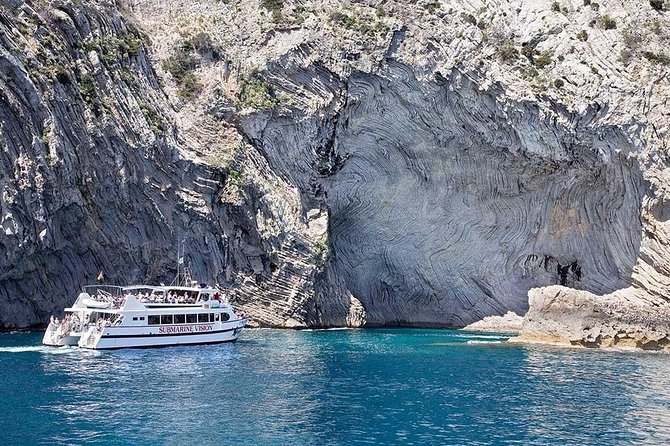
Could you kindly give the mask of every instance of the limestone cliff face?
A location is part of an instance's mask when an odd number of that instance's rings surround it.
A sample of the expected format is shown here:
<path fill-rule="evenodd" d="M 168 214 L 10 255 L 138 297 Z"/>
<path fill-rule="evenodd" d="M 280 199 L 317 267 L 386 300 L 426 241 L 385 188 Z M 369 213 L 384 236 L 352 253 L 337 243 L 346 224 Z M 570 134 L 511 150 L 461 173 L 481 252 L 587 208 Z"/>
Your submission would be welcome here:
<path fill-rule="evenodd" d="M 169 280 L 177 240 L 184 238 L 194 276 L 228 286 L 233 300 L 263 324 L 279 326 L 384 325 L 392 324 L 462 326 L 489 315 L 527 311 L 529 288 L 555 285 L 606 296 L 633 287 L 639 305 L 665 305 L 668 280 L 667 231 L 667 86 L 665 12 L 645 3 L 604 1 L 597 7 L 567 0 L 556 8 L 545 2 L 510 2 L 472 6 L 471 2 L 420 3 L 238 2 L 141 0 L 125 3 L 50 3 L 43 6 L 19 1 L 3 4 L 2 85 L 3 200 L 3 242 L 8 252 L 0 276 L 3 326 L 37 323 L 72 297 L 76 287 L 104 271 L 110 280 Z"/>
<path fill-rule="evenodd" d="M 527 307 L 526 291 L 531 287 L 559 283 L 603 293 L 628 285 L 641 237 L 640 209 L 645 187 L 638 163 L 627 158 L 633 147 L 618 129 L 597 123 L 597 113 L 590 109 L 585 116 L 561 116 L 572 121 L 570 127 L 556 123 L 551 115 L 542 117 L 536 103 L 507 101 L 501 88 L 482 92 L 473 81 L 456 71 L 439 83 L 417 81 L 410 67 L 389 61 L 375 74 L 356 74 L 347 79 L 345 98 L 326 122 L 306 124 L 312 127 L 330 126 L 335 139 L 329 155 L 334 168 L 319 177 L 317 159 L 305 166 L 310 149 L 325 143 L 304 130 L 305 122 L 292 116 L 275 116 L 259 125 L 255 115 L 243 130 L 257 141 L 272 165 L 305 190 L 310 190 L 306 178 L 318 177 L 318 191 L 328 205 L 332 267 L 367 310 L 367 323 L 437 324 L 464 325 L 485 316 L 512 310 L 523 313 Z"/>
<path fill-rule="evenodd" d="M 250 183 L 241 186 L 224 168 L 200 161 L 175 124 L 171 106 L 146 55 L 148 40 L 141 31 L 120 15 L 116 5 L 101 3 L 90 5 L 66 3 L 42 4 L 14 2 L 2 4 L 0 27 L 0 148 L 1 228 L 0 327 L 24 326 L 41 323 L 70 303 L 82 285 L 93 283 L 102 270 L 108 283 L 169 282 L 174 276 L 178 243 L 185 247 L 185 256 L 194 276 L 210 281 L 232 282 L 238 273 L 254 276 L 269 275 L 273 267 L 265 241 L 260 233 L 258 220 L 266 215 L 281 223 L 294 205 L 290 190 L 281 189 L 282 205 L 271 208 L 266 197 L 273 195 Z M 266 168 L 263 160 L 252 154 L 238 153 L 236 159 L 255 164 L 254 176 L 262 179 Z"/>

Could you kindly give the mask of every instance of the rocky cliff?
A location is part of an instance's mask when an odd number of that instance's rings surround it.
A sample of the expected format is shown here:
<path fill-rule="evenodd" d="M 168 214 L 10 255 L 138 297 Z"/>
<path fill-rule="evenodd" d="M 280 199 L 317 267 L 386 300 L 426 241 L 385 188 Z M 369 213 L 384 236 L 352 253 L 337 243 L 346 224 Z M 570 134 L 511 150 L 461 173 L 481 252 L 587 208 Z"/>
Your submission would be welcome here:
<path fill-rule="evenodd" d="M 462 326 L 486 316 L 528 310 L 528 289 L 552 285 L 605 297 L 633 288 L 638 306 L 665 307 L 668 282 L 667 126 L 668 20 L 663 2 L 604 1 L 378 2 L 281 1 L 139 0 L 128 2 L 29 2 L 3 0 L 1 40 L 2 243 L 6 251 L 0 279 L 1 324 L 6 327 L 39 323 L 70 299 L 77 288 L 103 271 L 109 281 L 170 281 L 178 241 L 185 240 L 187 262 L 196 277 L 226 286 L 235 302 L 264 324 L 277 326 L 396 325 Z"/>

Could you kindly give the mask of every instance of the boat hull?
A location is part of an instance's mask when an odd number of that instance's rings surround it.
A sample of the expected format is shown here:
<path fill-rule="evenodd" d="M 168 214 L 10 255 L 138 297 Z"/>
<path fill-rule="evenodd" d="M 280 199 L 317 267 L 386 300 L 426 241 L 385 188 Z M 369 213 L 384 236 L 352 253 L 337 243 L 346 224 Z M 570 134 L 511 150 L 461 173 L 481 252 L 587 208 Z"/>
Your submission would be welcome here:
<path fill-rule="evenodd" d="M 234 342 L 239 338 L 235 338 L 226 340 L 220 340 L 201 342 L 202 341 L 183 343 L 185 342 L 168 344 L 166 343 L 157 344 L 153 343 L 149 345 L 134 345 L 112 346 L 99 346 L 94 349 L 97 350 L 109 350 L 132 349 L 142 349 L 155 348 L 168 347 L 187 346 L 210 345 L 214 345 L 232 342 Z"/>
<path fill-rule="evenodd" d="M 100 350 L 107 350 L 127 348 L 141 348 L 192 345 L 215 344 L 235 341 L 241 334 L 246 324 L 246 320 L 234 325 L 220 326 L 207 331 L 197 332 L 171 332 L 167 330 L 160 332 L 156 329 L 140 331 L 121 327 L 107 327 L 100 333 L 82 337 L 78 345 L 84 348 Z M 206 327 L 211 326 L 207 323 Z"/>
<path fill-rule="evenodd" d="M 80 335 L 67 335 L 67 336 L 60 338 L 56 341 L 52 341 L 49 339 L 43 338 L 42 345 L 55 346 L 77 346 L 80 339 Z"/>

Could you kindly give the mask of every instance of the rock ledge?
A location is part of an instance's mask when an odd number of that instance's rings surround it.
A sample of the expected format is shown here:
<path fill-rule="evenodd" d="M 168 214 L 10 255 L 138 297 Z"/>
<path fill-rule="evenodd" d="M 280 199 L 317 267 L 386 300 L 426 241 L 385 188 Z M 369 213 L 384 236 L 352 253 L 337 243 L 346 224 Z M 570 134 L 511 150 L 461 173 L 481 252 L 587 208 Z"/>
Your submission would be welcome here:
<path fill-rule="evenodd" d="M 638 296 L 634 288 L 626 288 L 605 296 L 600 296 L 587 292 L 560 286 L 550 286 L 531 289 L 529 293 L 529 310 L 523 320 L 522 329 L 519 336 L 509 341 L 514 342 L 541 343 L 595 348 L 637 349 L 670 352 L 670 308 L 656 305 Z"/>

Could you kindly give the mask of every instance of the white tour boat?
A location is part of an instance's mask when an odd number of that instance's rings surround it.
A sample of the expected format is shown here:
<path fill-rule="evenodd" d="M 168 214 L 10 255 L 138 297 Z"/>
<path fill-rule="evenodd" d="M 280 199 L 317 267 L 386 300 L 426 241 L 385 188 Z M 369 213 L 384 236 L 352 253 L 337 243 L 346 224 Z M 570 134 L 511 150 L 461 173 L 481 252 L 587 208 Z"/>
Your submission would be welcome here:
<path fill-rule="evenodd" d="M 52 318 L 43 339 L 43 344 L 57 346 L 77 346 L 90 349 L 112 349 L 220 343 L 236 341 L 250 318 L 237 315 L 220 290 L 205 286 L 152 286 L 140 285 L 123 287 L 96 285 L 85 287 L 73 305 L 65 309 L 66 315 L 62 321 Z"/>

